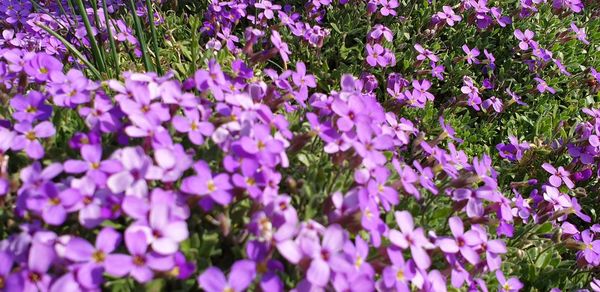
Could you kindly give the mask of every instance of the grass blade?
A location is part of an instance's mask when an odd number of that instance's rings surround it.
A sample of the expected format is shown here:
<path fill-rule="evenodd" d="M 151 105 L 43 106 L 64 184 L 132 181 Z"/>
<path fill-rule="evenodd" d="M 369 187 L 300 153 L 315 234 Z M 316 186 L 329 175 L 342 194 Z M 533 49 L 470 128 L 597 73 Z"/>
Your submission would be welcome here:
<path fill-rule="evenodd" d="M 79 11 L 85 26 L 88 38 L 92 48 L 92 53 L 95 62 L 98 68 L 102 72 L 106 72 L 106 69 L 102 55 L 95 37 L 93 34 L 93 31 L 84 5 L 83 0 L 75 0 L 77 5 L 78 5 Z"/>
<path fill-rule="evenodd" d="M 134 29 L 138 40 L 140 44 L 140 48 L 142 52 L 142 55 L 146 71 L 154 71 L 153 67 L 148 55 L 146 45 L 145 39 L 140 20 L 136 12 L 136 6 L 133 0 L 129 0 L 131 10 L 134 23 Z"/>
<path fill-rule="evenodd" d="M 39 22 L 35 24 L 57 39 L 62 42 L 69 51 L 83 63 L 87 66 L 87 69 L 91 71 L 94 76 L 98 79 L 101 79 L 101 74 L 95 67 L 92 63 L 87 60 L 83 54 L 79 51 L 69 42 L 61 36 L 56 32 L 47 26 Z"/>
<path fill-rule="evenodd" d="M 116 77 L 120 76 L 120 65 L 119 56 L 118 56 L 116 44 L 114 40 L 111 28 L 112 22 L 110 22 L 110 19 L 106 2 L 108 0 L 103 0 L 102 2 L 104 15 L 107 29 L 108 33 L 109 42 L 111 50 L 111 55 L 114 62 L 114 68 L 116 73 Z"/>
<path fill-rule="evenodd" d="M 155 64 L 157 69 L 157 73 L 160 75 L 164 74 L 163 73 L 160 63 L 158 40 L 157 33 L 154 22 L 154 15 L 152 5 L 150 0 L 146 0 L 148 19 L 152 35 L 153 42 L 153 49 L 155 57 Z"/>

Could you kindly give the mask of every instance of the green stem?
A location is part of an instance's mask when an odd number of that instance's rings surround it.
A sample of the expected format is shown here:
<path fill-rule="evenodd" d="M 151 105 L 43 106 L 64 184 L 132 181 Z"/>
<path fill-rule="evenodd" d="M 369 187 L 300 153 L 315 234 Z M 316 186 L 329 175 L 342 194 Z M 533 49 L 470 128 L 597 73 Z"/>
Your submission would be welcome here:
<path fill-rule="evenodd" d="M 114 68 L 116 73 L 116 77 L 120 76 L 120 65 L 119 56 L 117 52 L 117 49 L 116 44 L 114 40 L 111 28 L 112 22 L 110 22 L 110 18 L 109 16 L 106 1 L 108 0 L 103 0 L 102 2 L 104 15 L 107 29 L 112 58 L 114 62 Z"/>
<path fill-rule="evenodd" d="M 146 43 L 141 24 L 140 20 L 136 12 L 136 6 L 133 0 L 129 0 L 129 3 L 131 10 L 134 23 L 136 36 L 140 44 L 140 48 L 142 52 L 142 55 L 146 71 L 154 71 L 152 64 L 147 53 Z"/>
<path fill-rule="evenodd" d="M 163 72 L 160 62 L 158 39 L 157 33 L 154 22 L 154 15 L 151 1 L 150 0 L 146 0 L 147 11 L 149 24 L 151 31 L 153 42 L 152 40 L 153 45 L 153 49 L 155 57 L 155 64 L 157 69 L 157 73 L 162 76 Z"/>
<path fill-rule="evenodd" d="M 98 44 L 94 35 L 93 36 L 93 31 L 84 5 L 83 0 L 76 0 L 78 7 L 80 15 L 84 23 L 85 29 L 86 27 L 87 36 L 92 48 L 92 53 L 94 57 L 96 65 L 101 72 L 106 72 L 106 68 Z"/>
<path fill-rule="evenodd" d="M 57 39 L 62 42 L 69 51 L 83 63 L 87 66 L 87 69 L 89 69 L 97 79 L 101 79 L 101 74 L 95 67 L 92 63 L 87 60 L 83 54 L 79 51 L 69 42 L 53 30 L 47 26 L 39 22 L 35 24 Z"/>

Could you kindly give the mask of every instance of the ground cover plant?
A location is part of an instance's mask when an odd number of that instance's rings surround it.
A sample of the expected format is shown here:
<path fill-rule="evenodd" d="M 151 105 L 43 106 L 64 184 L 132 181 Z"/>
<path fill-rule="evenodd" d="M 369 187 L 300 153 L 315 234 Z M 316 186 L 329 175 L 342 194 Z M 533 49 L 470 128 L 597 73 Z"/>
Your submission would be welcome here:
<path fill-rule="evenodd" d="M 600 108 L 600 2 L 593 0 L 313 0 L 309 1 L 199 0 L 164 1 L 148 0 L 2 0 L 0 10 L 0 291 L 247 291 L 600 291 Z"/>

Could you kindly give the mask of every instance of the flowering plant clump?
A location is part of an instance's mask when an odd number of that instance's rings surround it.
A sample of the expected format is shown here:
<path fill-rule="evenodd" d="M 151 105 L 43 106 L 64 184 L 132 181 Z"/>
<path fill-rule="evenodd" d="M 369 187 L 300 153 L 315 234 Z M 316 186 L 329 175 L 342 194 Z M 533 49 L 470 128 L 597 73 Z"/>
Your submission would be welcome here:
<path fill-rule="evenodd" d="M 600 72 L 600 3 L 594 0 L 444 1 L 349 0 L 273 1 L 5 0 L 0 5 L 0 216 L 0 291 L 166 290 L 173 291 L 600 291 Z"/>

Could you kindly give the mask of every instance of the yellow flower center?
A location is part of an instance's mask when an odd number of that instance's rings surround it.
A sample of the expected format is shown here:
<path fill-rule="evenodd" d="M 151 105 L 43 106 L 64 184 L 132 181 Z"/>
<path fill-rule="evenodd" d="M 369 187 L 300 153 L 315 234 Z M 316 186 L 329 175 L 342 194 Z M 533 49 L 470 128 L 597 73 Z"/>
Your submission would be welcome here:
<path fill-rule="evenodd" d="M 96 263 L 102 263 L 106 259 L 106 255 L 102 251 L 98 250 L 93 253 L 92 258 Z"/>
<path fill-rule="evenodd" d="M 26 108 L 26 112 L 29 113 L 34 113 L 38 110 L 36 108 L 30 105 Z"/>
<path fill-rule="evenodd" d="M 34 141 L 36 138 L 35 132 L 34 131 L 30 131 L 26 133 L 25 136 L 28 140 Z"/>
<path fill-rule="evenodd" d="M 398 281 L 403 281 L 405 278 L 404 272 L 402 270 L 398 270 L 396 274 L 396 277 Z"/>
<path fill-rule="evenodd" d="M 364 261 L 363 261 L 362 257 L 359 256 L 359 258 L 358 256 L 355 262 L 355 266 L 358 268 L 360 268 L 362 265 Z"/>
<path fill-rule="evenodd" d="M 217 191 L 215 190 L 217 189 L 215 184 L 213 180 L 209 180 L 207 183 L 207 189 L 211 192 Z"/>
<path fill-rule="evenodd" d="M 55 197 L 55 198 L 50 199 L 49 202 L 51 205 L 56 206 L 60 204 L 61 202 L 61 200 L 60 199 Z"/>

